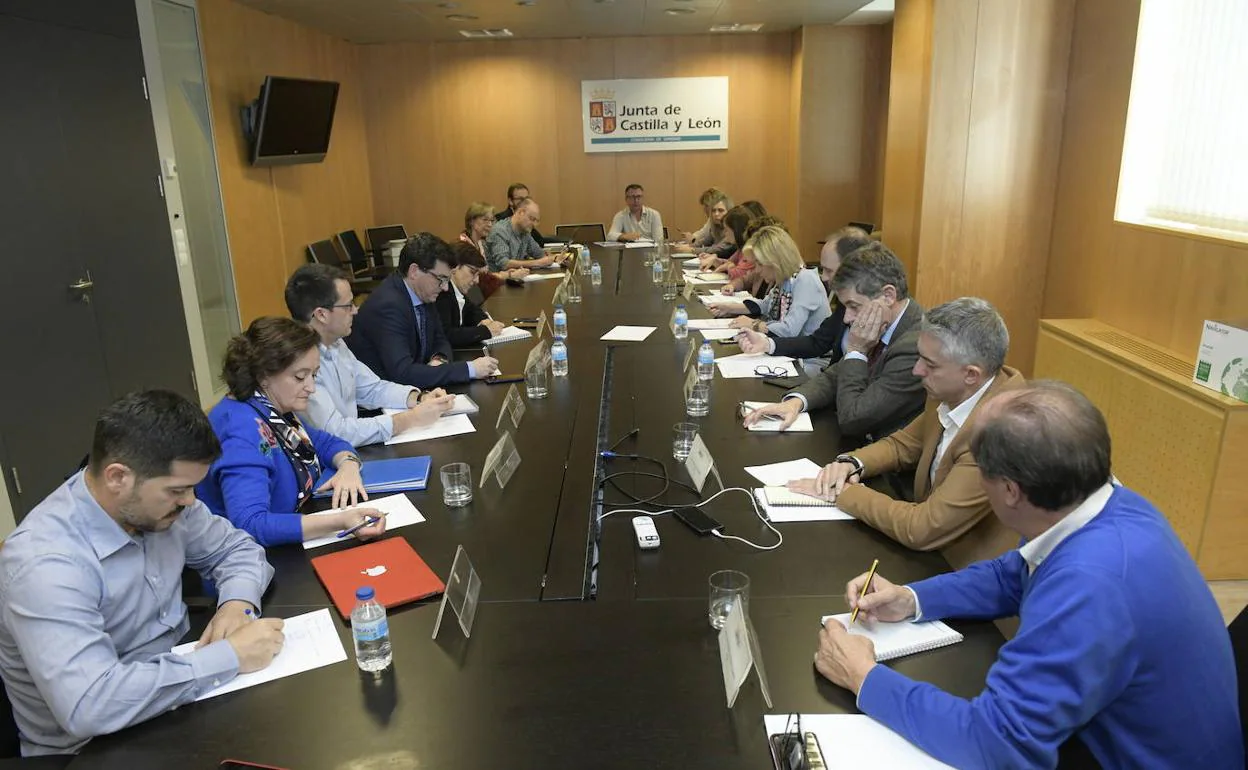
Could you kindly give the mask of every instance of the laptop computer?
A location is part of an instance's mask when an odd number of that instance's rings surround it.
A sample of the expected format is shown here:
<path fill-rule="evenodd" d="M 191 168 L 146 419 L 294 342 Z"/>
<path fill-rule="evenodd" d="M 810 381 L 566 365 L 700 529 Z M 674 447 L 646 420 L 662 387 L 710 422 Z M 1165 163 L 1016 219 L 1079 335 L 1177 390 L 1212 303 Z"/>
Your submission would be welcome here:
<path fill-rule="evenodd" d="M 311 559 L 311 564 L 343 618 L 348 618 L 356 602 L 355 593 L 357 589 L 366 585 L 374 588 L 377 601 L 389 608 L 421 600 L 445 592 L 445 584 L 427 565 L 403 537 L 394 537 L 376 542 L 362 545 Z"/>

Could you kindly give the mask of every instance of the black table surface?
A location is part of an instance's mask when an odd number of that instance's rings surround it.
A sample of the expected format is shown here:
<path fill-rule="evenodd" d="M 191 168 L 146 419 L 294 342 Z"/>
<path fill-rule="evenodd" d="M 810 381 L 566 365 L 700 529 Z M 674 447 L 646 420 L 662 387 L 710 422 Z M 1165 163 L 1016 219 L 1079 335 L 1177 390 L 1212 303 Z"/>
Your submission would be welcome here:
<path fill-rule="evenodd" d="M 628 513 L 597 517 L 661 490 L 658 478 L 619 478 L 619 489 L 599 483 L 606 473 L 630 470 L 659 471 L 650 461 L 600 458 L 599 453 L 635 428 L 617 451 L 660 459 L 672 479 L 689 483 L 689 475 L 671 457 L 672 425 L 697 421 L 726 487 L 758 487 L 743 467 L 806 457 L 823 464 L 841 449 L 834 414 L 814 413 L 814 433 L 762 434 L 744 431 L 735 412 L 739 400 L 777 400 L 784 392 L 757 379 L 714 380 L 710 415 L 693 421 L 684 415 L 682 363 L 699 334 L 678 342 L 666 325 L 676 301 L 664 301 L 643 263 L 644 251 L 593 249 L 605 275 L 601 287 L 581 276 L 583 302 L 568 306 L 570 377 L 553 379 L 548 399 L 526 400 L 527 412 L 514 436 L 522 461 L 505 490 L 490 480 L 465 509 L 445 508 L 435 469 L 447 462 L 468 461 L 476 475 L 499 434 L 494 424 L 509 386 L 479 383 L 457 388 L 478 402 L 474 433 L 430 441 L 362 449 L 365 458 L 431 455 L 434 469 L 428 491 L 408 493 L 427 521 L 386 535 L 406 538 L 439 575 L 448 575 L 457 546 L 464 545 L 482 579 L 481 601 L 471 639 L 446 622 L 437 641 L 430 638 L 437 607 L 432 601 L 391 610 L 394 668 L 380 678 L 359 672 L 351 660 L 194 704 L 88 744 L 71 768 L 214 767 L 226 756 L 290 768 L 762 768 L 770 766 L 761 716 L 768 711 L 755 678 L 750 679 L 733 709 L 727 709 L 715 633 L 707 622 L 707 577 L 716 569 L 740 569 L 751 577 L 750 615 L 757 630 L 776 712 L 855 712 L 853 696 L 820 678 L 811 665 L 820 615 L 844 610 L 844 584 L 879 557 L 881 573 L 895 581 L 914 581 L 949 569 L 940 555 L 912 552 L 854 521 L 779 524 L 784 545 L 771 551 L 695 534 L 669 515 L 655 517 L 663 545 L 656 551 L 637 550 Z M 888 663 L 899 671 L 968 697 L 977 693 L 1003 639 L 991 623 L 953 622 L 967 642 Z M 269 616 L 288 616 L 331 605 L 308 560 L 345 544 L 309 551 L 293 545 L 268 550 L 277 574 L 264 606 Z M 765 546 L 777 542 L 742 492 L 733 491 L 703 506 L 728 532 Z M 498 289 L 486 307 L 500 321 L 548 311 L 556 280 Z M 643 343 L 603 343 L 598 338 L 617 324 L 659 326 Z M 518 374 L 534 341 L 496 347 L 503 371 Z M 693 492 L 673 485 L 659 501 L 686 505 L 699 499 Z M 351 655 L 350 625 L 333 612 L 341 638 Z M 686 303 L 693 318 L 710 316 L 696 299 Z M 738 352 L 733 346 L 716 346 L 717 356 Z M 719 488 L 709 479 L 703 498 Z"/>

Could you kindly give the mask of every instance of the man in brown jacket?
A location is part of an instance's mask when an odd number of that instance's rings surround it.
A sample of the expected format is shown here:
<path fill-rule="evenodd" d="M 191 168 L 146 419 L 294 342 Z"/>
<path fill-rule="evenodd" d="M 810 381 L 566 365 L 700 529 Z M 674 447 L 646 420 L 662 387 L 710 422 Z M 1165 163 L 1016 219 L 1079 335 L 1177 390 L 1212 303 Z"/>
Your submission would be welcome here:
<path fill-rule="evenodd" d="M 916 551 L 940 549 L 956 569 L 981 559 L 994 558 L 1017 544 L 1017 538 L 998 521 L 980 484 L 978 469 L 969 447 L 979 406 L 998 393 L 1021 387 L 1026 381 L 1018 371 L 1003 365 L 1010 338 L 1003 320 L 992 304 L 978 298 L 963 297 L 927 311 L 918 340 L 919 359 L 914 368 L 929 396 L 924 412 L 901 430 L 855 452 L 839 456 L 815 478 L 792 483 L 795 490 L 834 500 L 841 509 Z M 897 500 L 860 484 L 864 476 L 914 470 L 915 503 Z"/>

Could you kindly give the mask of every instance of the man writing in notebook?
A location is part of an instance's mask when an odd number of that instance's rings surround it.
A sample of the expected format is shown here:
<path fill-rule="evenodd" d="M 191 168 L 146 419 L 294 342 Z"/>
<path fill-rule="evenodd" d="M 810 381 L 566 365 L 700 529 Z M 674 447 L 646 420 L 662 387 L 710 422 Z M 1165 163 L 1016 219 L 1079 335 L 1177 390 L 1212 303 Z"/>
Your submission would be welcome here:
<path fill-rule="evenodd" d="M 970 435 L 981 404 L 993 395 L 1023 386 L 1025 380 L 1018 371 L 1004 365 L 1010 339 L 1004 322 L 991 303 L 968 296 L 931 309 L 924 318 L 916 342 L 918 358 L 912 369 L 930 398 L 923 412 L 900 430 L 857 451 L 839 456 L 814 478 L 790 483 L 793 490 L 835 501 L 842 510 L 916 551 L 938 549 L 957 568 L 979 559 L 995 557 L 1012 546 L 1016 538 L 992 516 L 988 498 L 980 487 L 975 459 L 970 451 Z M 859 483 L 865 477 L 889 473 L 913 474 L 914 502 L 894 498 Z"/>
<path fill-rule="evenodd" d="M 998 519 L 1022 537 L 1022 545 L 997 559 L 901 587 L 877 576 L 864 594 L 865 574 L 848 583 L 847 599 L 865 625 L 957 618 L 992 619 L 1018 615 L 1022 621 L 1016 635 L 1002 646 L 981 694 L 967 701 L 876 664 L 872 643 L 831 619 L 822 632 L 814 665 L 823 676 L 857 694 L 857 707 L 940 760 L 960 768 L 1055 767 L 1062 745 L 1076 739 L 1104 768 L 1244 768 L 1235 662 L 1220 612 L 1200 572 L 1162 514 L 1137 493 L 1111 484 L 1110 439 L 1103 415 L 1082 394 L 1061 383 L 1040 383 L 995 397 L 984 405 L 972 441 L 983 488 Z"/>
<path fill-rule="evenodd" d="M 94 736 L 111 733 L 187 703 L 239 674 L 266 668 L 283 645 L 282 620 L 257 620 L 260 600 L 274 573 L 257 542 L 195 500 L 193 490 L 221 449 L 203 410 L 180 396 L 163 390 L 128 395 L 104 410 L 97 422 L 88 463 L 30 512 L 0 550 L 0 667 L 20 736 L 23 756 L 76 753 Z M 170 652 L 189 628 L 181 581 L 185 566 L 211 578 L 216 587 L 217 609 L 193 652 L 182 656 Z"/>
<path fill-rule="evenodd" d="M 306 324 L 319 334 L 320 363 L 315 375 L 316 390 L 309 396 L 307 410 L 302 416 L 312 426 L 342 438 L 357 447 L 386 441 L 393 435 L 412 428 L 431 424 L 452 407 L 455 398 L 439 387 L 423 393 L 419 388 L 383 380 L 356 358 L 344 340 L 351 332 L 356 310 L 350 284 L 344 271 L 332 265 L 310 264 L 298 268 L 285 287 L 285 301 L 292 318 Z M 403 410 L 391 415 L 359 416 L 358 407 L 374 410 L 386 408 Z"/>

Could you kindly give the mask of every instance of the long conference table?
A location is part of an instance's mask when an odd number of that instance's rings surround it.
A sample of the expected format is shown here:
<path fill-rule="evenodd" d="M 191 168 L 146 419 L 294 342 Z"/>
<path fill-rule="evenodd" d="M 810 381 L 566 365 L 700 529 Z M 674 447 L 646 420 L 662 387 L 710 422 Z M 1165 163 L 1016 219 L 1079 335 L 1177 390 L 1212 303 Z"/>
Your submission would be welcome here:
<path fill-rule="evenodd" d="M 461 389 L 480 405 L 473 433 L 424 442 L 362 448 L 364 459 L 430 454 L 433 470 L 427 491 L 408 493 L 427 521 L 385 535 L 407 540 L 438 575 L 447 578 L 458 546 L 464 546 L 483 582 L 471 639 L 450 621 L 431 639 L 438 599 L 400 607 L 389 612 L 394 666 L 378 678 L 355 667 L 349 622 L 338 616 L 310 566 L 310 558 L 351 544 L 306 551 L 297 545 L 268 549 L 277 574 L 263 604 L 266 616 L 287 617 L 329 606 L 349 660 L 186 706 L 113 735 L 97 738 L 70 764 L 70 768 L 214 768 L 227 757 L 295 769 L 506 768 L 770 768 L 764 713 L 856 713 L 853 695 L 825 681 L 812 667 L 820 615 L 845 611 L 844 584 L 879 557 L 881 573 L 896 582 L 915 581 L 950 569 L 938 554 L 911 552 L 857 521 L 778 524 L 785 543 L 771 552 L 696 534 L 669 515 L 655 517 L 662 547 L 649 552 L 637 549 L 628 512 L 599 519 L 602 512 L 635 504 L 601 479 L 616 471 L 657 471 L 652 462 L 602 458 L 599 453 L 636 428 L 617 451 L 662 459 L 671 478 L 689 483 L 688 473 L 671 456 L 672 426 L 695 420 L 726 486 L 757 487 L 743 467 L 806 457 L 823 464 L 840 450 L 840 437 L 831 411 L 814 413 L 814 433 L 769 434 L 744 431 L 735 409 L 739 400 L 776 400 L 784 392 L 757 379 L 714 379 L 710 415 L 696 420 L 684 415 L 682 363 L 701 335 L 675 341 L 667 322 L 677 301 L 664 301 L 644 262 L 645 251 L 593 248 L 604 274 L 600 287 L 581 275 L 582 303 L 568 305 L 570 377 L 552 379 L 548 398 L 530 401 L 514 440 L 522 460 L 505 489 L 490 481 L 466 508 L 445 508 L 436 469 L 447 462 L 468 461 L 478 483 L 483 460 L 498 436 L 494 425 L 509 386 L 476 382 Z M 768 710 L 756 678 L 748 680 L 732 709 L 727 708 L 716 633 L 708 624 L 708 575 L 720 569 L 738 569 L 751 576 L 750 611 L 775 707 Z M 954 621 L 965 642 L 887 663 L 899 671 L 967 698 L 979 692 L 1003 638 L 992 623 Z M 557 280 L 496 291 L 486 307 L 497 320 L 548 313 Z M 732 533 L 762 545 L 776 542 L 742 494 L 733 491 L 703 507 Z M 598 338 L 618 324 L 659 327 L 644 342 L 606 343 Z M 533 340 L 495 347 L 504 372 L 519 374 Z M 659 492 L 660 481 L 643 475 L 618 478 L 620 488 L 642 498 Z M 673 485 L 662 501 L 695 503 L 693 492 Z M 697 300 L 687 303 L 692 318 L 710 316 Z M 738 352 L 735 346 L 716 346 L 717 356 Z"/>

